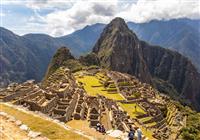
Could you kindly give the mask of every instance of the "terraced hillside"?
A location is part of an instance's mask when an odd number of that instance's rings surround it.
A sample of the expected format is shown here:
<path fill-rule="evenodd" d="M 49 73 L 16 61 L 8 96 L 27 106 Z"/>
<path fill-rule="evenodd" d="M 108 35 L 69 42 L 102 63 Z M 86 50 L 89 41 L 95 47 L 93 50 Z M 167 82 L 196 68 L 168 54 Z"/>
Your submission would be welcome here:
<path fill-rule="evenodd" d="M 180 137 L 177 131 L 181 132 L 181 129 L 186 126 L 186 117 L 178 107 L 175 102 L 168 97 L 160 93 L 149 85 L 140 82 L 133 76 L 114 71 L 109 71 L 104 69 L 94 68 L 90 68 L 73 73 L 68 69 L 64 67 L 60 67 L 46 79 L 45 79 L 41 85 L 35 84 L 34 81 L 28 81 L 22 84 L 10 84 L 6 89 L 1 89 L 0 94 L 1 101 L 8 102 L 11 104 L 20 105 L 29 110 L 40 112 L 47 115 L 50 118 L 59 122 L 64 122 L 71 127 L 76 130 L 78 129 L 81 133 L 89 137 L 94 137 L 103 138 L 102 134 L 92 129 L 96 127 L 97 123 L 103 124 L 108 132 L 106 136 L 111 139 L 115 139 L 108 136 L 113 130 L 120 130 L 122 133 L 121 138 L 122 140 L 131 126 L 135 128 L 138 127 L 142 128 L 143 137 L 147 139 L 175 139 L 176 137 Z M 44 132 L 37 128 L 43 123 L 38 121 L 37 126 L 32 125 L 31 119 L 26 119 L 25 122 L 38 131 L 44 133 L 44 136 L 54 139 L 48 131 L 44 127 Z M 20 115 L 21 113 L 16 110 L 3 106 L 0 110 L 10 113 L 19 119 L 23 118 L 22 120 L 29 116 Z M 76 124 L 81 124 L 84 126 L 80 126 Z M 52 133 L 57 133 L 56 131 Z"/>
<path fill-rule="evenodd" d="M 9 104 L 21 105 L 25 109 L 32 111 L 40 112 L 51 120 L 59 123 L 64 122 L 64 126 L 72 128 L 72 135 L 78 131 L 84 138 L 102 138 L 105 136 L 95 130 L 97 123 L 100 123 L 104 125 L 107 132 L 106 137 L 109 139 L 115 139 L 112 134 L 115 130 L 119 130 L 121 133 L 120 138 L 123 139 L 126 137 L 130 127 L 137 128 L 141 128 L 144 139 L 167 139 L 172 140 L 181 135 L 182 128 L 186 127 L 187 121 L 187 116 L 174 101 L 167 96 L 160 93 L 149 85 L 141 82 L 133 76 L 119 72 L 102 69 L 96 67 L 92 68 L 86 68 L 83 70 L 73 73 L 65 67 L 59 67 L 44 80 L 42 84 L 37 84 L 32 81 L 28 81 L 22 84 L 13 83 L 0 91 L 0 100 L 4 102 L 9 102 Z M 55 137 L 51 136 L 53 133 L 59 136 L 60 132 L 57 132 L 56 128 L 51 130 L 47 130 L 46 126 L 40 127 L 44 123 L 39 120 L 34 124 L 33 122 L 35 118 L 31 119 L 31 116 L 22 114 L 17 110 L 4 106 L 1 107 L 1 111 L 7 112 L 28 124 L 33 129 L 41 132 L 45 136 L 51 139 L 55 139 Z M 65 131 L 58 128 L 61 131 Z"/>
<path fill-rule="evenodd" d="M 172 103 L 166 103 L 171 101 L 168 97 L 161 94 L 149 85 L 140 83 L 136 78 L 127 74 L 111 71 L 97 69 L 93 70 L 85 71 L 80 71 L 74 74 L 78 82 L 80 87 L 84 89 L 89 95 L 94 96 L 102 95 L 117 102 L 117 104 L 121 110 L 125 111 L 131 119 L 135 120 L 134 126 L 141 127 L 145 136 L 152 139 L 153 137 L 158 139 L 163 138 L 169 138 L 172 132 L 172 128 L 175 129 L 173 126 L 177 124 L 171 124 L 177 119 L 176 117 L 180 118 L 180 122 L 184 120 L 183 115 L 177 110 L 176 106 Z M 170 106 L 166 109 L 167 113 L 165 117 L 161 109 L 166 105 Z M 183 124 L 179 124 L 178 127 L 181 128 L 183 127 Z M 175 133 L 174 137 L 178 136 Z M 171 106 L 173 106 L 173 111 Z M 178 112 L 173 112 L 176 110 Z"/>
<path fill-rule="evenodd" d="M 100 73 L 93 74 L 93 75 L 89 73 L 86 71 L 80 71 L 76 73 L 75 72 L 75 76 L 78 81 L 80 86 L 82 86 L 86 91 L 88 95 L 93 96 L 101 95 L 104 96 L 109 99 L 118 100 L 123 100 L 124 98 L 123 96 L 118 93 L 117 89 L 112 81 L 107 78 L 104 74 L 99 72 Z M 105 87 L 104 84 L 105 82 L 109 82 L 111 84 L 107 87 Z"/>

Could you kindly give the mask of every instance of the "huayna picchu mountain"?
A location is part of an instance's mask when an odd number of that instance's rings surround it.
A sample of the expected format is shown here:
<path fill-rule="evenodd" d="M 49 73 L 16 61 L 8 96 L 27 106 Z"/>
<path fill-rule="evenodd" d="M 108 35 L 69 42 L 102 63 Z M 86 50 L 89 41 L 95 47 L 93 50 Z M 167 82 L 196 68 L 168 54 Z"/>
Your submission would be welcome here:
<path fill-rule="evenodd" d="M 193 65 L 187 58 L 176 52 L 171 51 L 167 49 L 162 48 L 158 46 L 152 46 L 145 42 L 138 39 L 135 33 L 130 30 L 123 19 L 119 18 L 115 18 L 106 26 L 96 44 L 93 49 L 93 53 L 95 53 L 99 59 L 101 66 L 113 70 L 121 72 L 130 74 L 135 76 L 143 82 L 149 83 L 157 87 L 160 91 L 171 94 L 177 94 L 179 98 L 189 99 L 189 100 L 196 109 L 200 110 L 200 75 L 196 69 Z"/>

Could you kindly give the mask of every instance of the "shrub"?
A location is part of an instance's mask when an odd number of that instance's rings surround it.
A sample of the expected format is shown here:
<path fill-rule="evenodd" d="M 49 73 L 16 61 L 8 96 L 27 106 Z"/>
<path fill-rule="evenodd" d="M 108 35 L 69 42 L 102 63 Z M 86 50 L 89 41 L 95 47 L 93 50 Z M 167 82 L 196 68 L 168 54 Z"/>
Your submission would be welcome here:
<path fill-rule="evenodd" d="M 134 95 L 136 98 L 140 98 L 141 97 L 141 93 L 139 92 L 135 92 Z"/>

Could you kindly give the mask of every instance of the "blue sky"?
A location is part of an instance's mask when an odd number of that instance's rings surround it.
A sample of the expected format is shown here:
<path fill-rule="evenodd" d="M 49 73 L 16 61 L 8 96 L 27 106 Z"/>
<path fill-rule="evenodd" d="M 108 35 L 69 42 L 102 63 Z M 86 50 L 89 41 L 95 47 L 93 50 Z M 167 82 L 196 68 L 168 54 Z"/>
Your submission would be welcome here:
<path fill-rule="evenodd" d="M 96 23 L 107 23 L 115 17 L 122 17 L 127 21 L 131 21 L 139 23 L 147 22 L 153 19 L 162 20 L 167 20 L 177 18 L 184 18 L 199 19 L 200 15 L 198 14 L 200 13 L 199 0 L 0 0 L 1 4 L 1 26 L 13 31 L 16 33 L 21 35 L 29 33 L 45 33 L 54 36 L 60 36 L 68 34 L 87 25 L 90 25 Z"/>

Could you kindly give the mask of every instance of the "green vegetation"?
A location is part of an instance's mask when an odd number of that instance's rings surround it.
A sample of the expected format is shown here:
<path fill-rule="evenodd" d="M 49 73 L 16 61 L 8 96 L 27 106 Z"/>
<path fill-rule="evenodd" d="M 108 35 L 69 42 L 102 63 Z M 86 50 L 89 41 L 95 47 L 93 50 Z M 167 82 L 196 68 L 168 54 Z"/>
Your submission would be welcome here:
<path fill-rule="evenodd" d="M 140 122 L 144 122 L 143 123 L 152 119 L 152 117 L 146 117 L 139 119 Z"/>
<path fill-rule="evenodd" d="M 88 76 L 82 76 L 84 77 L 78 76 L 76 76 L 76 78 L 80 83 L 81 81 L 82 85 L 88 94 L 92 96 L 97 96 L 97 94 L 102 95 L 110 99 L 117 100 L 122 100 L 124 99 L 121 95 L 116 92 L 109 93 L 105 87 L 101 84 L 99 79 L 95 76 L 90 76 L 86 75 Z"/>
<path fill-rule="evenodd" d="M 131 84 L 129 82 L 125 81 L 124 82 L 120 82 L 119 81 L 118 86 L 130 86 Z"/>
<path fill-rule="evenodd" d="M 32 114 L 25 113 L 21 111 L 15 109 L 11 107 L 5 106 L 7 105 L 0 104 L 0 111 L 1 111 L 5 112 L 13 116 L 17 119 L 22 121 L 22 122 L 30 127 L 30 129 L 34 131 L 41 132 L 43 136 L 44 136 L 50 139 L 63 140 L 63 139 L 70 140 L 75 140 L 73 139 L 80 140 L 86 140 L 86 138 L 78 134 L 71 131 L 66 130 L 57 124 L 51 121 L 46 120 L 42 118 L 31 115 Z"/>
<path fill-rule="evenodd" d="M 184 113 L 185 116 L 187 116 L 186 124 L 186 128 L 185 126 L 181 131 L 181 136 L 182 136 L 184 140 L 199 140 L 200 138 L 200 113 L 198 113 L 195 111 L 191 110 L 191 108 L 182 106 L 179 102 L 177 102 L 175 103 L 179 110 L 183 113 Z"/>
<path fill-rule="evenodd" d="M 83 69 L 85 67 L 78 61 L 80 60 L 75 59 L 71 54 L 69 50 L 70 49 L 68 49 L 64 47 L 60 48 L 59 48 L 53 57 L 49 65 L 47 72 L 43 81 L 44 81 L 59 68 L 61 67 L 65 67 L 70 69 L 73 72 L 75 72 Z"/>
<path fill-rule="evenodd" d="M 191 106 L 191 102 L 190 102 L 182 97 L 180 96 L 179 95 L 179 94 L 176 90 L 174 86 L 163 80 L 158 78 L 153 78 L 153 82 L 155 87 L 157 88 L 159 92 L 164 93 L 171 97 L 173 100 L 177 100 L 178 101 L 183 105 Z"/>
<path fill-rule="evenodd" d="M 116 92 L 113 92 L 113 90 L 117 90 L 115 85 L 113 81 L 112 81 L 102 73 L 98 73 L 93 76 L 91 75 L 83 75 L 83 77 L 81 73 L 84 71 L 80 71 L 76 73 L 75 74 L 76 79 L 79 81 L 80 86 L 83 86 L 87 93 L 91 96 L 97 96 L 97 94 L 102 95 L 110 99 L 117 100 L 122 100 L 124 99 L 121 95 Z M 127 112 L 130 116 L 132 118 L 136 118 L 137 115 L 146 114 L 146 113 L 138 104 L 134 103 L 124 104 L 126 103 L 118 103 L 123 110 Z M 138 123 L 137 125 L 139 128 L 140 126 L 142 130 L 144 134 L 144 135 L 151 139 L 155 139 L 152 136 L 153 134 L 151 130 L 148 130 L 142 126 L 141 127 Z M 149 126 L 152 126 L 156 124 L 154 121 L 153 123 L 146 124 Z M 151 119 L 151 117 L 147 118 L 149 117 L 143 119 L 143 121 L 147 121 L 147 120 Z M 127 85 L 130 84 L 126 82 L 122 82 L 122 85 Z M 139 94 L 138 96 L 140 96 Z M 136 109 L 135 107 L 136 105 Z M 105 84 L 106 83 L 108 84 Z"/>
<path fill-rule="evenodd" d="M 135 92 L 133 95 L 133 97 L 140 98 L 141 97 L 141 93 L 139 92 Z"/>
<path fill-rule="evenodd" d="M 82 64 L 88 66 L 94 65 L 98 66 L 100 63 L 98 58 L 96 54 L 94 53 L 90 53 L 84 56 L 81 56 L 80 59 L 79 59 Z"/>
<path fill-rule="evenodd" d="M 156 125 L 156 122 L 152 122 L 152 123 L 145 124 L 147 128 L 148 127 L 151 127 Z"/>
<path fill-rule="evenodd" d="M 84 66 L 77 60 L 73 59 L 72 59 L 65 61 L 63 64 L 63 66 L 65 66 L 71 70 L 72 72 L 76 72 L 82 70 Z"/>
<path fill-rule="evenodd" d="M 146 137 L 148 137 L 149 140 L 154 140 L 156 139 L 152 136 L 153 134 L 153 132 L 141 126 L 142 127 L 140 127 L 143 133 Z"/>
<path fill-rule="evenodd" d="M 199 140 L 200 138 L 200 115 L 196 113 L 192 113 L 192 111 L 190 115 L 189 113 L 187 120 L 186 127 L 182 129 L 182 133 L 183 139 L 188 140 Z"/>
<path fill-rule="evenodd" d="M 134 103 L 118 103 L 123 109 L 124 110 L 129 114 L 131 118 L 136 118 L 137 115 L 146 114 L 146 113 L 138 104 Z"/>
<path fill-rule="evenodd" d="M 122 109 L 126 111 L 130 116 L 132 118 L 136 118 L 137 115 L 146 114 L 146 113 L 138 104 L 134 103 L 118 103 Z M 151 130 L 147 130 L 144 126 L 140 126 L 138 123 L 137 127 L 138 125 L 142 130 L 143 134 L 149 138 L 150 139 L 154 139 L 152 136 L 153 134 Z M 151 122 L 153 123 L 145 124 L 147 127 L 152 127 L 150 126 L 156 125 L 156 122 Z M 151 119 L 151 117 L 145 117 L 147 118 L 143 118 L 142 121 L 143 122 L 144 122 Z M 136 105 L 136 110 L 135 108 Z"/>
<path fill-rule="evenodd" d="M 74 59 L 74 58 L 71 54 L 69 50 L 69 49 L 66 48 L 66 47 L 63 47 L 59 48 L 53 57 L 49 65 L 48 70 L 46 74 L 45 79 L 49 77 L 47 76 L 49 76 L 56 71 L 59 67 L 63 66 L 64 62 L 70 59 Z"/>
<path fill-rule="evenodd" d="M 173 121 L 174 114 L 176 114 L 177 110 L 175 106 L 174 105 L 170 105 L 172 106 L 169 106 L 167 110 L 166 117 L 168 125 L 171 125 Z"/>
<path fill-rule="evenodd" d="M 66 74 L 63 68 L 64 67 L 59 67 L 61 68 L 56 69 L 54 73 L 49 76 L 48 77 L 47 79 L 43 80 L 42 85 L 43 88 L 50 86 L 53 82 L 53 84 L 58 84 L 62 81 L 65 81 L 66 79 L 65 73 Z"/>

